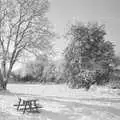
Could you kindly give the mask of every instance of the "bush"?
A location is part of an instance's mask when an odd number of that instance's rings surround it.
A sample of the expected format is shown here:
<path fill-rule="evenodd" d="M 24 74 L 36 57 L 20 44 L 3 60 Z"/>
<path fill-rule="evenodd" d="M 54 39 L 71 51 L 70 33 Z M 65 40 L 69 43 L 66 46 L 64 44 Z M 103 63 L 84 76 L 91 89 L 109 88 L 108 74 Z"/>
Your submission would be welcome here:
<path fill-rule="evenodd" d="M 13 82 L 17 82 L 21 80 L 21 75 L 20 74 L 16 74 L 12 72 L 10 75 L 10 82 L 13 81 Z"/>
<path fill-rule="evenodd" d="M 111 72 L 109 71 L 101 70 L 103 71 L 98 70 L 97 72 L 96 70 L 95 76 L 95 80 L 97 85 L 104 85 L 109 82 L 111 74 Z"/>
<path fill-rule="evenodd" d="M 110 78 L 108 85 L 110 88 L 116 89 L 120 89 L 120 71 L 114 71 Z"/>
<path fill-rule="evenodd" d="M 28 81 L 33 82 L 31 81 L 37 82 L 39 80 L 30 74 L 27 74 L 23 76 L 19 74 L 11 73 L 10 78 L 10 82 L 30 82 Z"/>
<path fill-rule="evenodd" d="M 87 91 L 93 83 L 94 85 L 95 79 L 94 78 L 94 74 L 95 72 L 94 71 L 82 70 L 81 70 L 79 74 L 74 77 L 72 77 L 72 79 L 67 82 L 69 87 L 74 88 L 86 88 Z"/>
<path fill-rule="evenodd" d="M 32 75 L 28 74 L 27 75 L 21 78 L 20 81 L 26 82 L 31 81 L 33 81 L 35 79 Z"/>
<path fill-rule="evenodd" d="M 110 81 L 108 85 L 110 88 L 115 89 L 120 89 L 120 79 L 119 81 L 117 80 L 113 80 L 115 81 Z"/>

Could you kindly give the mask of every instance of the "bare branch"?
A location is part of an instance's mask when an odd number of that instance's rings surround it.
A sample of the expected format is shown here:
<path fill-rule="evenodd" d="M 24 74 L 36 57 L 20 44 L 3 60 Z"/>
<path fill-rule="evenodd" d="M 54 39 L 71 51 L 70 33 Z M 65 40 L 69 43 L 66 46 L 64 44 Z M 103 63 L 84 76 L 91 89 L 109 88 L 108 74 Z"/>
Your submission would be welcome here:
<path fill-rule="evenodd" d="M 10 43 L 11 42 L 12 30 L 13 28 L 11 26 L 11 29 L 9 25 L 10 32 L 7 44 L 6 53 L 6 55 L 9 51 Z"/>
<path fill-rule="evenodd" d="M 0 36 L 0 43 L 2 47 L 3 53 L 5 52 L 4 42 Z"/>
<path fill-rule="evenodd" d="M 0 14 L 0 25 L 2 21 L 3 21 L 7 14 L 6 9 L 5 9 L 0 11 L 1 13 L 4 12 L 1 16 Z"/>
<path fill-rule="evenodd" d="M 19 41 L 17 41 L 16 45 L 18 46 L 22 41 L 24 37 L 25 33 L 29 27 L 30 23 L 30 21 L 29 21 L 25 28 L 22 32 L 22 33 L 21 37 Z"/>

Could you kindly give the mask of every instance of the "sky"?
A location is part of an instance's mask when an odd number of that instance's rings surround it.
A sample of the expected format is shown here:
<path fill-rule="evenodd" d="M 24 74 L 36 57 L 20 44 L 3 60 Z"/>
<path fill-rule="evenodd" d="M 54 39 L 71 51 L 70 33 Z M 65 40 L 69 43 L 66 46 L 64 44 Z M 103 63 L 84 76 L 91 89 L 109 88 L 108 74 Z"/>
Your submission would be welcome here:
<path fill-rule="evenodd" d="M 120 52 L 120 13 L 120 0 L 50 0 L 50 9 L 48 14 L 48 18 L 54 26 L 57 33 L 61 34 L 61 35 L 65 33 L 65 29 L 68 23 L 70 23 L 75 19 L 76 19 L 84 23 L 91 22 L 97 22 L 100 24 L 105 24 L 105 29 L 107 33 L 106 38 L 106 40 L 112 41 L 115 46 L 115 50 L 116 54 L 119 54 Z M 60 52 L 64 49 L 66 45 L 66 41 L 64 39 L 60 39 L 56 41 L 56 43 L 55 47 L 57 48 L 58 52 Z"/>
<path fill-rule="evenodd" d="M 106 38 L 106 40 L 108 40 L 112 42 L 115 46 L 115 50 L 116 54 L 120 56 L 120 12 L 120 0 L 50 0 L 50 8 L 48 13 L 47 14 L 48 19 L 49 19 L 54 26 L 55 29 L 58 34 L 63 35 L 67 26 L 67 24 L 72 22 L 75 19 L 79 20 L 79 21 L 84 23 L 91 22 L 97 22 L 100 24 L 105 24 L 105 28 L 107 33 Z M 61 59 L 61 54 L 65 47 L 66 47 L 67 43 L 65 39 L 61 38 L 61 39 L 56 40 L 55 48 L 57 55 L 58 56 L 54 59 Z M 18 66 L 17 67 L 18 69 Z"/>

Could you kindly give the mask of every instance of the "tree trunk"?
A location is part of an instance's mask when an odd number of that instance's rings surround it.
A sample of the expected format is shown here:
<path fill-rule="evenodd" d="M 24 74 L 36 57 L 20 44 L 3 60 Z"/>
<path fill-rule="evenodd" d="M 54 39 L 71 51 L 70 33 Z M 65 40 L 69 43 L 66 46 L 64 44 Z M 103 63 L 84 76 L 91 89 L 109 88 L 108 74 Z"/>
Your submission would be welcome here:
<path fill-rule="evenodd" d="M 7 81 L 3 81 L 1 85 L 2 89 L 5 90 L 7 89 Z"/>
<path fill-rule="evenodd" d="M 2 61 L 1 66 L 0 77 L 1 81 L 1 85 L 2 89 L 6 90 L 7 85 L 7 81 L 6 77 L 7 79 L 6 72 L 6 62 L 4 61 Z"/>
<path fill-rule="evenodd" d="M 0 69 L 0 86 L 2 90 L 3 88 L 3 77 Z"/>
<path fill-rule="evenodd" d="M 8 70 L 6 68 L 6 62 L 4 59 L 1 64 L 0 78 L 1 84 L 0 82 L 2 89 L 6 90 L 7 88 L 7 84 L 12 70 L 14 63 L 10 62 L 10 64 Z"/>
<path fill-rule="evenodd" d="M 7 82 L 6 78 L 4 78 L 2 73 L 0 69 L 0 84 L 2 89 L 6 90 L 7 86 Z"/>

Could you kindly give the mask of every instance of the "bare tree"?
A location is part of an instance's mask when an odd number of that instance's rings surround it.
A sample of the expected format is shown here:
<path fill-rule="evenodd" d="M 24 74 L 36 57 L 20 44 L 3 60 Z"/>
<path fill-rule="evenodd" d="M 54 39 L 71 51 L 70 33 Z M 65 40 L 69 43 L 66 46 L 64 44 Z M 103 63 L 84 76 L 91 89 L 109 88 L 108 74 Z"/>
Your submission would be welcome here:
<path fill-rule="evenodd" d="M 6 85 L 7 83 L 14 64 L 18 61 L 20 57 L 22 57 L 24 52 L 26 51 L 34 53 L 42 52 L 40 51 L 46 52 L 50 51 L 52 47 L 51 48 L 51 43 L 50 39 L 54 36 L 52 32 L 50 32 L 51 30 L 48 20 L 45 16 L 46 11 L 47 12 L 49 5 L 49 4 L 48 0 L 0 0 L 0 50 L 1 66 L 1 70 L 3 77 L 3 81 L 2 79 L 1 86 L 4 88 L 2 89 L 6 89 Z"/>
<path fill-rule="evenodd" d="M 36 58 L 36 59 L 32 61 L 29 61 L 26 65 L 25 67 L 26 73 L 32 75 L 38 82 L 38 80 L 41 81 L 42 79 L 44 70 L 47 65 L 48 67 L 48 65 L 50 61 L 47 55 L 41 55 L 37 57 Z"/>

